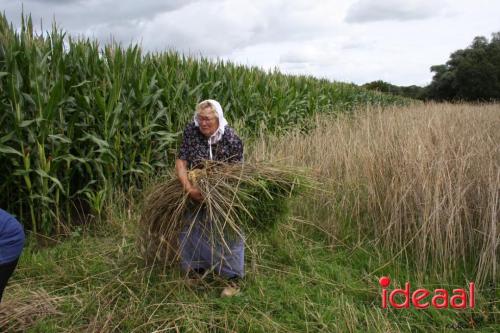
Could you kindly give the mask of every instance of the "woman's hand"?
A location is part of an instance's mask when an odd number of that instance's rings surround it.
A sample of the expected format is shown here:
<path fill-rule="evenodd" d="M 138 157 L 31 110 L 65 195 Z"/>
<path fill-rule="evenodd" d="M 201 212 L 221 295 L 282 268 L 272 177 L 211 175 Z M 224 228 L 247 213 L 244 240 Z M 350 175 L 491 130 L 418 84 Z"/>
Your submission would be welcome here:
<path fill-rule="evenodd" d="M 189 180 L 187 174 L 187 161 L 178 159 L 176 161 L 176 171 L 178 178 L 182 185 L 184 189 L 189 195 L 192 199 L 198 202 L 203 201 L 203 197 L 201 192 L 198 187 L 193 185 Z"/>
<path fill-rule="evenodd" d="M 187 191 L 190 197 L 194 200 L 198 202 L 204 201 L 203 200 L 203 196 L 201 192 L 198 187 L 192 186 L 194 187 L 190 187 Z"/>

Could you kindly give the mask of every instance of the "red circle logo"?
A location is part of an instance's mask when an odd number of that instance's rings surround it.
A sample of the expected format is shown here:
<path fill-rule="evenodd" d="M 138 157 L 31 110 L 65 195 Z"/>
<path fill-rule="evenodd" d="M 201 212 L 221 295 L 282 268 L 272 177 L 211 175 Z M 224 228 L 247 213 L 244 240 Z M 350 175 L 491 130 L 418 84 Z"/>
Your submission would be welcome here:
<path fill-rule="evenodd" d="M 389 277 L 385 276 L 383 276 L 379 279 L 379 283 L 383 288 L 388 287 L 391 281 Z"/>

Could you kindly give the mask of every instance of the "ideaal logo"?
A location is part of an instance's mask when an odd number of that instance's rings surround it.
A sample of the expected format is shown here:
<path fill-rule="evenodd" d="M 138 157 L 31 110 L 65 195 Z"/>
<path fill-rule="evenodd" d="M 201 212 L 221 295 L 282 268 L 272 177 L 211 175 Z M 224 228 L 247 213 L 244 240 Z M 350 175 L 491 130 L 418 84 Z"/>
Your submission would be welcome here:
<path fill-rule="evenodd" d="M 437 309 L 447 308 L 449 306 L 455 309 L 466 309 L 468 304 L 469 308 L 474 308 L 475 304 L 475 286 L 474 282 L 469 282 L 468 294 L 465 289 L 453 289 L 451 296 L 447 290 L 439 288 L 434 290 L 433 292 L 423 288 L 416 289 L 415 291 L 411 291 L 411 287 L 409 282 L 405 282 L 405 289 L 395 289 L 389 292 L 386 288 L 390 285 L 391 279 L 385 276 L 379 279 L 379 283 L 382 288 L 382 308 L 387 308 L 389 306 L 399 309 L 404 308 L 409 308 L 411 303 L 416 309 L 425 309 L 431 306 Z M 397 302 L 396 298 L 398 298 L 401 303 Z M 396 296 L 401 295 L 400 298 Z"/>

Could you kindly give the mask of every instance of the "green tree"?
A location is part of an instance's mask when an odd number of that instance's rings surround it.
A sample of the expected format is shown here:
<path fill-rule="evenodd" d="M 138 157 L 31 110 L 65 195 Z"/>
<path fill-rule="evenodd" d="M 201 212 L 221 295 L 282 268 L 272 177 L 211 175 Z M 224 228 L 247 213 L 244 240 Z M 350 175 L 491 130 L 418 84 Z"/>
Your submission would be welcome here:
<path fill-rule="evenodd" d="M 452 53 L 449 60 L 445 64 L 432 66 L 431 70 L 434 74 L 432 82 L 428 87 L 426 97 L 430 99 L 443 100 L 489 101 L 494 100 L 500 100 L 500 31 L 493 34 L 489 42 L 486 38 L 481 36 L 475 37 L 470 46 L 465 49 L 458 50 Z"/>
<path fill-rule="evenodd" d="M 362 87 L 369 90 L 375 90 L 381 92 L 407 97 L 415 99 L 423 99 L 424 93 L 424 88 L 419 86 L 414 85 L 408 86 L 399 86 L 391 84 L 382 80 L 373 81 L 368 83 L 363 84 Z"/>

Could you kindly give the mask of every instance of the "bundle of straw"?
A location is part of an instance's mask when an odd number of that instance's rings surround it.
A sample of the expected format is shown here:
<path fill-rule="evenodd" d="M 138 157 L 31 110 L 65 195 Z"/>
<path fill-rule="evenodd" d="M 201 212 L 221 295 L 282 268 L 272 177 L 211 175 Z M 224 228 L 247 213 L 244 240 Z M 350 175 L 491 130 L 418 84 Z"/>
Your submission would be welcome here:
<path fill-rule="evenodd" d="M 24 332 L 39 320 L 45 317 L 61 314 L 57 309 L 58 304 L 62 299 L 62 297 L 52 296 L 42 289 L 38 291 L 30 292 L 28 296 L 5 301 L 0 304 L 0 331 L 5 332 Z"/>
<path fill-rule="evenodd" d="M 185 224 L 194 223 L 194 217 L 191 222 L 186 216 L 186 211 L 191 210 L 190 216 L 196 216 L 203 209 L 207 218 L 211 223 L 219 239 L 223 240 L 240 235 L 246 231 L 264 231 L 272 228 L 280 222 L 286 219 L 289 209 L 288 199 L 301 188 L 306 178 L 301 170 L 261 163 L 230 164 L 210 161 L 206 161 L 202 169 L 196 169 L 189 172 L 188 177 L 192 184 L 196 185 L 201 191 L 203 198 L 202 202 L 196 203 L 184 192 L 182 186 L 174 174 L 169 175 L 168 180 L 154 186 L 146 198 L 140 222 L 141 230 L 140 245 L 142 254 L 148 262 L 157 261 L 172 265 L 178 258 L 178 235 Z"/>

